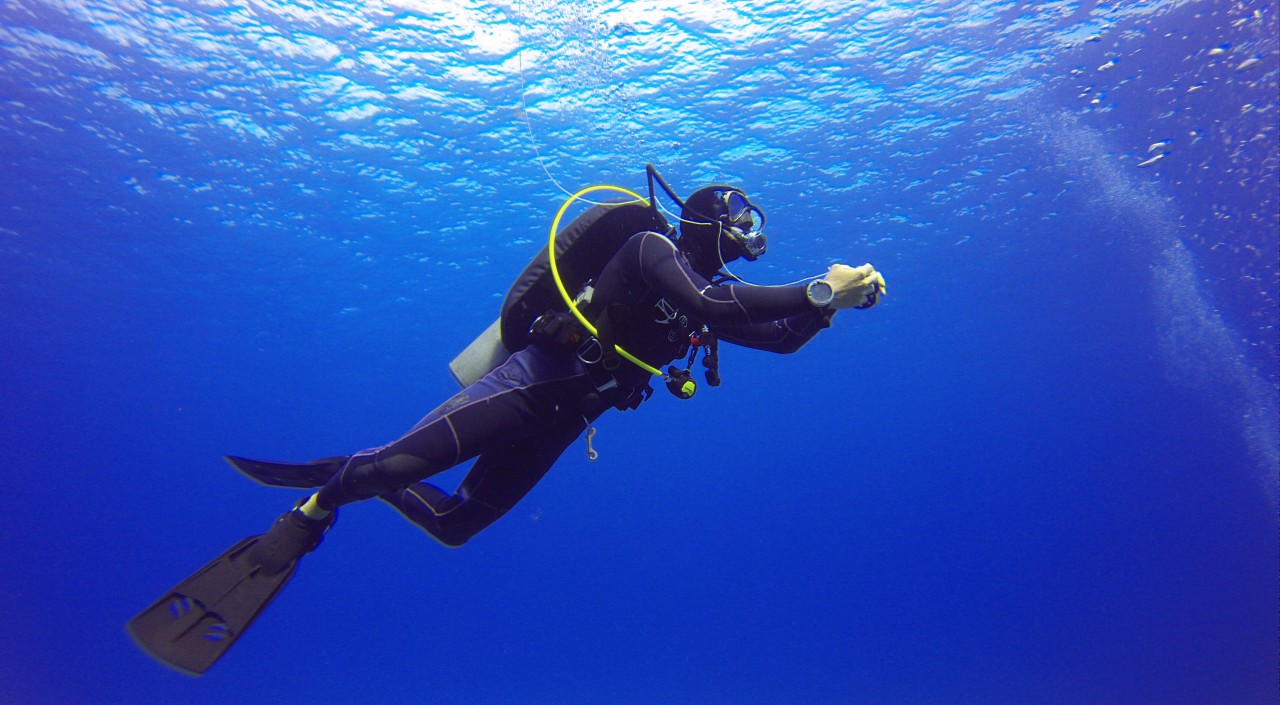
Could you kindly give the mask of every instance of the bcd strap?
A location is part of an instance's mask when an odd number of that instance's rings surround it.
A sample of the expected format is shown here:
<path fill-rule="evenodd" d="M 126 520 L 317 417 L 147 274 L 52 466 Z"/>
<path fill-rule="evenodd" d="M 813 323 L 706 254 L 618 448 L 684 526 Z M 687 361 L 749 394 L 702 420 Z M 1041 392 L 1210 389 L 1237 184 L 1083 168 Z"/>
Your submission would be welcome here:
<path fill-rule="evenodd" d="M 564 312 L 548 311 L 533 321 L 528 332 L 531 340 L 551 343 L 561 347 L 572 349 L 579 345 L 587 338 L 586 332 L 571 314 Z"/>
<path fill-rule="evenodd" d="M 615 350 L 611 356 L 614 361 L 613 368 L 608 368 L 603 352 L 606 348 L 599 336 L 592 337 L 572 315 L 566 312 L 548 311 L 533 321 L 529 331 L 529 338 L 536 343 L 553 345 L 571 352 L 582 362 L 596 389 L 596 393 L 603 402 L 620 410 L 635 410 L 654 393 L 652 386 L 646 381 L 643 386 L 626 389 L 619 386 L 612 370 L 616 369 L 621 360 Z M 605 327 L 598 325 L 598 331 L 602 331 Z"/>
<path fill-rule="evenodd" d="M 605 394 L 619 388 L 613 374 L 622 361 L 615 348 L 615 330 L 627 316 L 627 309 L 619 303 L 607 306 L 596 322 L 597 333 L 593 338 L 570 313 L 549 311 L 535 319 L 529 330 L 531 340 L 549 343 L 573 351 L 584 364 L 599 392 Z M 691 370 L 699 349 L 703 349 L 703 361 L 707 383 L 713 387 L 721 384 L 718 368 L 718 337 L 704 326 L 701 331 L 689 334 L 689 357 L 683 370 L 669 365 L 665 379 L 666 388 L 677 398 L 690 399 L 696 392 L 697 386 L 692 377 Z M 635 409 L 654 392 L 647 382 L 643 387 L 631 389 L 625 395 L 609 394 L 613 401 L 612 405 L 620 410 Z M 588 345 L 593 352 L 598 351 L 600 358 L 593 360 L 582 352 Z"/>
<path fill-rule="evenodd" d="M 596 332 L 596 337 L 602 348 L 602 363 L 605 368 L 611 371 L 617 369 L 622 360 L 616 349 L 617 338 L 616 333 L 619 325 L 625 325 L 622 319 L 626 319 L 625 306 L 615 303 L 607 306 L 595 322 Z"/>
<path fill-rule="evenodd" d="M 653 392 L 652 386 L 646 381 L 642 387 L 638 387 L 631 389 L 626 397 L 619 397 L 613 406 L 620 411 L 631 410 L 637 409 L 641 404 L 652 396 Z"/>

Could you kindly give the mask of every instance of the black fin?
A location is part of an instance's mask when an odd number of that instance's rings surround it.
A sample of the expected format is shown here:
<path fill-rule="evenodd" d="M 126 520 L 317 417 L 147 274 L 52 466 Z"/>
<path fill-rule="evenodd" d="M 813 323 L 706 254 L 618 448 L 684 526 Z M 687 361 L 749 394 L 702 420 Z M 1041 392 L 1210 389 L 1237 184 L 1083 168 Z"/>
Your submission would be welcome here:
<path fill-rule="evenodd" d="M 261 538 L 256 536 L 242 540 L 178 585 L 128 623 L 127 629 L 136 642 L 155 659 L 192 675 L 201 675 L 229 649 L 290 579 L 296 569 L 296 563 L 288 569 L 270 576 L 262 575 L 258 567 L 249 565 L 247 555 Z"/>
<path fill-rule="evenodd" d="M 128 622 L 127 630 L 136 642 L 152 657 L 174 668 L 192 675 L 201 675 L 231 648 L 294 575 L 298 561 L 315 547 L 336 518 L 336 514 L 323 521 L 308 520 L 295 511 L 290 511 L 278 519 L 267 533 L 243 539 L 172 589 Z"/>
<path fill-rule="evenodd" d="M 332 476 L 343 468 L 350 456 L 342 456 L 318 459 L 305 463 L 290 463 L 254 460 L 235 456 L 225 456 L 225 460 L 239 472 L 262 484 L 270 486 L 307 489 L 324 485 Z"/>

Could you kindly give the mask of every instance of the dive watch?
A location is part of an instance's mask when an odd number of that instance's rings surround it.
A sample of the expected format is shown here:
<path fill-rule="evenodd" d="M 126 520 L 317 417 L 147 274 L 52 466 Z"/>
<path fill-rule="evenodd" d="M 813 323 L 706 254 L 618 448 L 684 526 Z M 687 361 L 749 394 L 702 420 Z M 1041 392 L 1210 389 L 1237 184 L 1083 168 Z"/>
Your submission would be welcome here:
<path fill-rule="evenodd" d="M 806 295 L 809 302 L 814 306 L 818 308 L 825 308 L 829 306 L 834 299 L 834 289 L 830 283 L 822 279 L 818 279 L 809 283 L 806 288 Z"/>

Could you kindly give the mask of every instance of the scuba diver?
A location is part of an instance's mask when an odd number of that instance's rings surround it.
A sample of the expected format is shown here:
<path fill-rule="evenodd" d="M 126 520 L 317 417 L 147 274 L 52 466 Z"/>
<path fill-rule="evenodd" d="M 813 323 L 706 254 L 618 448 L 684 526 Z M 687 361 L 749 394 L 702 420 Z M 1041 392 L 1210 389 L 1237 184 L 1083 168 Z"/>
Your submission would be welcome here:
<path fill-rule="evenodd" d="M 350 455 L 295 464 L 227 457 L 234 468 L 267 485 L 318 489 L 277 519 L 265 534 L 244 539 L 129 621 L 129 632 L 154 658 L 198 676 L 223 655 L 293 575 L 299 560 L 318 545 L 344 504 L 380 498 L 446 546 L 459 547 L 502 516 L 527 494 L 585 429 L 590 457 L 591 424 L 607 409 L 636 409 L 653 391 L 649 381 L 657 373 L 676 397 L 689 399 L 697 389 L 690 368 L 701 350 L 707 384 L 718 386 L 719 341 L 780 353 L 793 353 L 830 324 L 837 310 L 872 307 L 886 293 L 884 277 L 869 264 L 858 267 L 837 264 L 805 285 L 761 286 L 746 284 L 727 271 L 728 262 L 756 260 L 765 253 L 764 214 L 737 185 L 707 185 L 681 200 L 651 165 L 647 167 L 649 199 L 616 187 L 587 188 L 567 200 L 552 225 L 548 245 L 528 266 L 506 296 L 499 321 L 487 331 L 487 353 L 473 373 L 453 371 L 466 387 L 427 415 L 397 441 Z M 614 190 L 633 197 L 628 201 L 595 205 L 558 232 L 559 221 L 573 201 L 594 190 Z M 472 458 L 475 462 L 454 492 L 447 492 L 425 480 Z M 678 235 L 662 215 L 654 191 L 655 181 L 680 208 Z M 685 368 L 657 366 L 686 360 Z"/>

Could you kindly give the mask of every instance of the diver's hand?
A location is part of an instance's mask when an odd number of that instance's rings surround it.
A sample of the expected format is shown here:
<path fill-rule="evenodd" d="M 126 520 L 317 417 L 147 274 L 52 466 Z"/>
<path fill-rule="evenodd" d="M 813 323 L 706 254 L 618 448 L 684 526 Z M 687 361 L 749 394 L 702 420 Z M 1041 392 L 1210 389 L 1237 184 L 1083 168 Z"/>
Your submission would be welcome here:
<path fill-rule="evenodd" d="M 834 298 L 830 306 L 833 309 L 868 308 L 875 305 L 880 297 L 887 294 L 884 277 L 869 263 L 856 268 L 841 264 L 834 264 L 824 278 L 833 288 Z"/>

